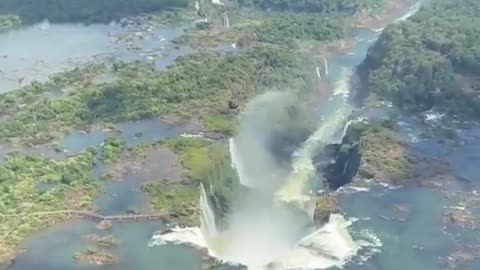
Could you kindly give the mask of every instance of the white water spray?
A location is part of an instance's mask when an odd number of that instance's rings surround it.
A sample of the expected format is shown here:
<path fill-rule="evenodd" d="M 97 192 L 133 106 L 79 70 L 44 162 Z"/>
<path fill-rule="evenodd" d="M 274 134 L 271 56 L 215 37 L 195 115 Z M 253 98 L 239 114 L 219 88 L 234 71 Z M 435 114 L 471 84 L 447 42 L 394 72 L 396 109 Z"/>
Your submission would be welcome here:
<path fill-rule="evenodd" d="M 245 265 L 249 270 L 268 269 L 324 269 L 332 267 L 341 267 L 355 256 L 361 248 L 366 248 L 368 252 L 362 252 L 362 259 L 367 259 L 381 247 L 381 242 L 369 232 L 358 235 L 353 239 L 349 232 L 349 228 L 352 222 L 337 214 L 331 215 L 329 222 L 317 230 L 314 226 L 312 200 L 310 195 L 309 184 L 315 172 L 312 160 L 313 151 L 330 142 L 343 125 L 343 135 L 352 121 L 345 123 L 350 111 L 346 98 L 349 93 L 348 85 L 349 69 L 337 84 L 331 102 L 337 102 L 338 111 L 325 117 L 323 123 L 293 156 L 293 170 L 287 178 L 286 182 L 278 188 L 272 199 L 258 183 L 281 176 L 281 174 L 270 176 L 266 172 L 275 173 L 275 167 L 263 149 L 254 151 L 266 141 L 257 142 L 250 145 L 252 153 L 246 156 L 238 153 L 245 150 L 244 142 L 254 138 L 247 132 L 247 136 L 240 141 L 241 145 L 234 139 L 230 139 L 230 149 L 233 167 L 237 170 L 241 183 L 251 188 L 253 192 L 262 195 L 263 200 L 252 200 L 245 198 L 246 207 L 232 210 L 228 228 L 224 231 L 219 232 L 216 226 L 215 215 L 210 207 L 205 189 L 201 185 L 201 228 L 174 229 L 169 233 L 154 236 L 152 245 L 171 243 L 185 244 L 208 249 L 210 255 L 222 261 Z M 417 10 L 419 6 L 400 19 L 405 20 Z M 263 168 L 254 167 L 255 163 L 260 163 Z M 304 237 L 296 237 L 300 231 Z M 291 207 L 297 206 L 297 211 Z M 304 223 L 305 216 L 308 223 Z"/>
<path fill-rule="evenodd" d="M 223 17 L 224 27 L 229 28 L 230 28 L 230 22 L 228 14 L 225 13 Z"/>
<path fill-rule="evenodd" d="M 326 58 L 322 59 L 324 60 L 324 72 L 327 77 L 329 74 L 328 60 Z"/>
<path fill-rule="evenodd" d="M 203 185 L 204 184 L 200 184 L 200 207 L 201 213 L 200 217 L 201 225 L 201 230 L 203 234 L 203 236 L 207 239 L 209 239 L 213 237 L 217 234 L 217 227 L 215 219 L 215 214 L 213 210 L 210 205 L 206 191 Z"/>

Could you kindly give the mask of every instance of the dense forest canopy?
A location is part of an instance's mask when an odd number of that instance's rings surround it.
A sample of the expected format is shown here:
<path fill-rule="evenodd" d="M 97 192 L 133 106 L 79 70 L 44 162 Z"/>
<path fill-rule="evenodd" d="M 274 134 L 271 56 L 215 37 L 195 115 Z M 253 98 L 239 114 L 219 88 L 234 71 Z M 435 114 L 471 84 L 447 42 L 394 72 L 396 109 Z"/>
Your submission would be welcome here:
<path fill-rule="evenodd" d="M 45 84 L 35 83 L 21 90 L 0 95 L 0 110 L 5 116 L 0 122 L 2 138 L 29 137 L 37 142 L 51 139 L 52 131 L 80 125 L 97 123 L 101 121 L 113 122 L 142 119 L 173 113 L 178 113 L 185 116 L 202 116 L 215 115 L 215 119 L 207 117 L 212 126 L 222 118 L 227 118 L 236 112 L 229 108 L 229 101 L 234 99 L 236 103 L 243 104 L 256 94 L 269 88 L 286 89 L 301 89 L 295 82 L 302 79 L 302 68 L 307 63 L 294 51 L 269 47 L 259 47 L 246 50 L 239 54 L 221 57 L 213 53 L 200 53 L 179 58 L 174 65 L 165 71 L 157 71 L 152 63 L 116 63 L 113 68 L 118 76 L 117 80 L 101 85 L 91 85 L 90 78 L 103 67 L 94 65 L 83 70 L 77 70 L 58 75 Z M 80 89 L 63 98 L 52 100 L 42 94 L 75 82 L 85 84 Z"/>
<path fill-rule="evenodd" d="M 393 25 L 387 28 L 373 47 L 369 51 L 363 66 L 367 71 L 367 86 L 370 91 L 389 98 L 400 106 L 410 109 L 429 109 L 434 106 L 449 108 L 452 112 L 480 114 L 480 101 L 478 96 L 480 67 L 480 1 L 474 0 L 461 0 L 457 1 L 443 0 L 439 0 L 430 2 L 408 21 Z"/>
<path fill-rule="evenodd" d="M 148 12 L 153 12 L 176 7 L 186 7 L 188 4 L 188 0 L 33 0 L 2 0 L 0 3 L 0 14 L 6 14 L 17 15 L 26 23 L 34 23 L 47 19 L 53 22 L 109 22 L 126 16 L 135 15 Z"/>
<path fill-rule="evenodd" d="M 284 44 L 291 40 L 307 40 L 330 41 L 344 38 L 345 26 L 344 22 L 341 18 L 333 17 L 327 17 L 302 14 L 303 15 L 291 14 L 283 14 L 274 17 L 260 25 L 256 28 L 256 33 L 260 41 L 276 44 Z"/>
<path fill-rule="evenodd" d="M 353 14 L 363 9 L 372 9 L 381 5 L 384 0 L 238 0 L 239 4 L 243 6 L 253 6 L 267 10 L 269 9 L 283 11 L 308 12 L 321 13 L 319 12 L 328 13 L 337 13 L 341 12 L 346 13 Z"/>

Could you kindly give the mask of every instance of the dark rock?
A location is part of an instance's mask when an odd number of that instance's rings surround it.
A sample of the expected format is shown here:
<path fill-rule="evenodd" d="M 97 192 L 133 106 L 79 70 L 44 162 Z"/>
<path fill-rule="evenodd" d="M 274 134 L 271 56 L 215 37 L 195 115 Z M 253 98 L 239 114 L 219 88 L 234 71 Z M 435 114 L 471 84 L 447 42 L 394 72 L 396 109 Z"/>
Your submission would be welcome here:
<path fill-rule="evenodd" d="M 135 215 L 140 213 L 136 210 L 132 209 L 129 209 L 125 212 L 128 214 L 134 214 Z"/>
<path fill-rule="evenodd" d="M 237 109 L 239 106 L 238 102 L 236 100 L 233 99 L 229 100 L 229 101 L 228 105 L 230 109 Z"/>
<path fill-rule="evenodd" d="M 358 143 L 351 144 L 345 144 L 332 144 L 325 147 L 322 153 L 314 157 L 314 164 L 318 172 L 324 176 L 331 190 L 336 190 L 340 187 L 351 182 L 357 173 L 360 166 L 361 156 Z"/>

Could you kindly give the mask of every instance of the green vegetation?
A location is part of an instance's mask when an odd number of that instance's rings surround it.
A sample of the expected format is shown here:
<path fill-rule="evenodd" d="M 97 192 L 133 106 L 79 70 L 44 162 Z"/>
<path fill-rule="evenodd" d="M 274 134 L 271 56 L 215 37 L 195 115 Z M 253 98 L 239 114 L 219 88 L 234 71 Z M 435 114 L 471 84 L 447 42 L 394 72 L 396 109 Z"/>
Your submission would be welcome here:
<path fill-rule="evenodd" d="M 112 235 L 109 235 L 107 236 L 100 237 L 95 241 L 99 246 L 109 248 L 117 246 L 119 241 L 113 236 Z"/>
<path fill-rule="evenodd" d="M 189 4 L 187 0 L 37 0 L 33 1 L 29 0 L 2 0 L 0 3 L 0 13 L 7 14 L 14 14 L 18 16 L 26 23 L 34 23 L 47 19 L 53 22 L 68 22 L 107 23 L 124 17 L 165 10 L 178 7 L 185 7 Z"/>
<path fill-rule="evenodd" d="M 117 262 L 119 260 L 115 256 L 101 249 L 98 249 L 90 248 L 88 249 L 80 252 L 76 252 L 73 257 L 75 260 L 83 264 L 100 265 L 111 265 Z"/>
<path fill-rule="evenodd" d="M 199 221 L 197 213 L 198 213 L 197 208 L 199 197 L 198 187 L 194 185 L 178 184 L 171 184 L 159 182 L 152 182 L 145 185 L 143 188 L 149 195 L 151 199 L 151 203 L 154 209 L 159 210 L 167 210 L 170 216 L 175 219 L 175 221 L 185 226 L 197 225 Z"/>
<path fill-rule="evenodd" d="M 372 176 L 386 177 L 387 179 L 396 183 L 400 183 L 411 179 L 414 168 L 412 163 L 405 151 L 405 147 L 395 136 L 393 131 L 381 125 L 374 125 L 362 123 L 351 124 L 344 142 L 351 143 L 360 143 L 360 151 L 362 158 L 359 174 L 365 177 L 374 177 Z"/>
<path fill-rule="evenodd" d="M 126 142 L 121 138 L 115 137 L 111 137 L 106 139 L 102 146 L 102 161 L 107 164 L 111 164 L 117 161 L 125 148 Z"/>
<path fill-rule="evenodd" d="M 106 66 L 102 63 L 90 64 L 82 68 L 77 68 L 71 71 L 60 73 L 52 76 L 50 80 L 44 83 L 34 82 L 30 85 L 15 91 L 5 93 L 0 95 L 0 114 L 6 119 L 0 125 L 5 129 L 1 132 L 5 142 L 17 137 L 21 139 L 28 138 L 28 142 L 36 144 L 52 140 L 56 134 L 63 131 L 72 126 L 69 118 L 75 118 L 73 109 L 69 111 L 64 111 L 65 115 L 61 117 L 57 117 L 53 115 L 47 115 L 45 109 L 62 99 L 67 98 L 61 96 L 78 89 L 93 85 L 91 81 L 96 76 L 106 70 Z M 57 99 L 53 99 L 49 97 L 48 93 L 59 93 L 62 95 Z M 59 110 L 52 107 L 50 113 L 54 113 Z M 70 103 L 64 105 L 69 106 L 75 105 Z"/>
<path fill-rule="evenodd" d="M 94 150 L 90 149 L 78 155 L 70 157 L 63 161 L 56 161 L 48 158 L 31 156 L 15 153 L 8 156 L 0 166 L 0 261 L 6 259 L 26 236 L 47 226 L 67 218 L 67 214 L 61 210 L 76 210 L 88 208 L 92 204 L 93 198 L 98 191 L 98 187 L 91 173 L 95 160 Z M 47 183 L 52 186 L 47 190 L 40 190 L 37 186 L 42 183 Z"/>
<path fill-rule="evenodd" d="M 0 33 L 8 31 L 16 28 L 20 26 L 22 23 L 21 19 L 17 16 L 11 15 L 0 15 Z"/>
<path fill-rule="evenodd" d="M 216 163 L 219 163 L 224 160 L 229 158 L 228 152 L 226 150 L 224 145 L 219 143 L 210 141 L 205 139 L 185 138 L 180 137 L 180 138 L 170 140 L 165 144 L 179 155 L 179 159 L 183 168 L 186 169 L 186 177 L 193 181 L 205 183 L 205 185 L 209 184 L 209 178 Z"/>
<path fill-rule="evenodd" d="M 281 14 L 283 15 L 274 16 L 259 25 L 255 31 L 259 41 L 275 44 L 284 44 L 287 42 L 294 40 L 307 40 L 330 41 L 344 38 L 345 28 L 343 19 L 334 17 L 326 17 L 317 15 L 295 14 Z"/>
<path fill-rule="evenodd" d="M 102 248 L 112 248 L 117 246 L 119 241 L 112 235 L 102 236 L 100 236 L 95 234 L 91 234 L 84 237 L 86 240 Z"/>
<path fill-rule="evenodd" d="M 206 129 L 213 132 L 220 132 L 229 135 L 233 134 L 235 132 L 237 123 L 235 118 L 230 114 L 207 114 L 203 116 L 202 121 Z"/>
<path fill-rule="evenodd" d="M 186 171 L 187 178 L 195 182 L 200 182 L 204 184 L 205 188 L 209 189 L 213 195 L 211 199 L 221 216 L 225 214 L 229 211 L 234 194 L 233 191 L 238 184 L 238 180 L 236 172 L 231 167 L 231 163 L 229 153 L 226 145 L 216 142 L 203 139 L 183 138 L 176 138 L 178 139 L 169 140 L 166 144 L 174 150 L 179 156 L 180 163 Z"/>
<path fill-rule="evenodd" d="M 219 32 L 214 30 L 208 29 L 201 31 L 190 31 L 178 41 L 183 42 L 191 46 L 210 49 L 220 42 L 236 43 L 238 47 L 243 48 L 251 47 L 263 43 L 294 48 L 297 41 L 308 41 L 327 42 L 343 39 L 348 29 L 346 17 L 338 15 L 321 15 L 274 12 L 263 13 L 263 12 L 248 10 L 239 10 L 241 23 L 235 24 L 227 31 Z M 252 11 L 256 16 L 251 15 Z"/>
<path fill-rule="evenodd" d="M 308 12 L 317 13 L 343 13 L 352 15 L 364 9 L 372 9 L 381 6 L 384 0 L 306 0 L 308 1 L 302 0 L 238 0 L 239 4 L 243 6 L 254 6 L 263 9 L 270 9 L 282 11 Z"/>
<path fill-rule="evenodd" d="M 229 108 L 229 101 L 234 100 L 240 106 L 246 103 L 250 98 L 267 89 L 304 89 L 298 86 L 305 83 L 303 68 L 307 68 L 300 55 L 291 50 L 267 47 L 260 47 L 247 50 L 239 54 L 221 57 L 212 53 L 198 54 L 180 58 L 174 66 L 165 71 L 156 71 L 153 64 L 148 63 L 114 64 L 118 79 L 112 82 L 100 85 L 91 84 L 88 80 L 89 76 L 99 72 L 94 66 L 91 71 L 80 70 L 69 72 L 75 75 L 70 78 L 67 73 L 57 77 L 44 84 L 36 83 L 21 90 L 0 95 L 0 111 L 4 116 L 0 121 L 0 135 L 3 140 L 18 138 L 30 143 L 40 143 L 50 141 L 60 132 L 71 128 L 100 123 L 142 119 L 169 114 L 175 114 L 191 118 L 206 116 L 207 122 L 217 130 L 224 127 L 226 132 L 230 132 L 232 128 L 210 117 L 208 115 L 219 114 L 230 120 L 237 112 Z M 44 97 L 42 93 L 61 88 L 65 85 L 78 81 L 76 89 L 66 96 L 55 99 Z"/>
<path fill-rule="evenodd" d="M 461 0 L 453 2 L 448 0 L 429 1 L 415 16 L 405 22 L 393 25 L 384 31 L 377 42 L 369 51 L 362 68 L 368 71 L 364 78 L 368 90 L 392 101 L 398 105 L 408 110 L 423 110 L 432 108 L 433 106 L 443 108 L 451 112 L 456 113 L 480 115 L 480 100 L 479 96 L 480 82 L 479 78 L 480 62 L 480 19 L 478 15 L 480 11 L 480 2 L 473 0 Z"/>

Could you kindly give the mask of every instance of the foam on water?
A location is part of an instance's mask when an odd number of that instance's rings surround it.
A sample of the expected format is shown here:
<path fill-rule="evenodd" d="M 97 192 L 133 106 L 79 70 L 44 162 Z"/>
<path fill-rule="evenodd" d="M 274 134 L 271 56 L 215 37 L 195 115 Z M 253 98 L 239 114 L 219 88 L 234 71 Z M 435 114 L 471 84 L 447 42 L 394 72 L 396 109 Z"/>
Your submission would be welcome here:
<path fill-rule="evenodd" d="M 346 122 L 351 110 L 347 100 L 349 93 L 349 78 L 352 71 L 344 68 L 333 92 L 333 97 L 329 99 L 335 106 L 335 112 L 327 114 L 319 127 L 292 156 L 292 171 L 273 194 L 264 197 L 274 201 L 260 204 L 253 203 L 243 210 L 233 209 L 226 229 L 220 232 L 216 229 L 215 216 L 209 204 L 205 189 L 201 185 L 201 228 L 174 229 L 170 232 L 154 236 L 151 245 L 161 245 L 170 243 L 191 245 L 200 248 L 206 248 L 211 256 L 227 263 L 245 265 L 249 270 L 278 269 L 325 269 L 333 267 L 341 267 L 349 262 L 362 263 L 381 250 L 382 243 L 373 233 L 367 230 L 356 232 L 350 228 L 354 221 L 353 219 L 348 220 L 339 214 L 332 214 L 328 222 L 318 229 L 313 224 L 314 201 L 309 184 L 315 174 L 312 158 L 315 150 L 319 149 L 332 141 L 343 127 L 343 136 L 352 121 Z M 259 159 L 254 155 L 266 153 L 253 151 L 249 156 L 239 154 L 239 150 L 244 150 L 244 143 L 254 137 L 239 138 L 240 147 L 232 137 L 229 142 L 232 165 L 236 170 L 242 184 L 262 194 L 269 189 L 260 189 L 257 184 L 269 176 L 264 172 L 276 168 L 269 162 L 271 157 L 263 156 Z M 300 221 L 284 213 L 289 212 L 292 206 L 309 219 L 309 227 L 293 226 Z M 251 158 L 264 164 L 261 169 L 255 168 L 254 172 L 247 170 L 246 161 Z M 408 14 L 397 20 L 404 20 L 413 14 L 420 7 L 420 3 L 411 9 Z M 302 237 L 294 238 L 296 233 L 291 231 L 301 229 Z M 253 144 L 253 149 L 265 146 L 258 142 Z M 355 191 L 367 191 L 360 187 L 350 187 Z M 260 102 L 275 102 L 271 97 Z M 220 3 L 216 0 L 212 3 Z"/>
<path fill-rule="evenodd" d="M 307 192 L 308 190 L 308 184 L 315 175 L 316 170 L 313 164 L 313 156 L 314 151 L 333 141 L 338 130 L 342 128 L 345 133 L 351 122 L 349 122 L 345 125 L 347 119 L 350 114 L 351 110 L 346 100 L 349 94 L 349 84 L 348 82 L 350 75 L 349 71 L 343 70 L 334 90 L 332 95 L 337 96 L 336 100 L 332 100 L 332 102 L 338 101 L 338 109 L 333 113 L 325 117 L 319 128 L 313 133 L 293 155 L 293 170 L 286 184 L 277 191 L 277 197 L 280 201 L 289 202 L 295 202 L 303 204 L 309 201 L 310 197 Z"/>

